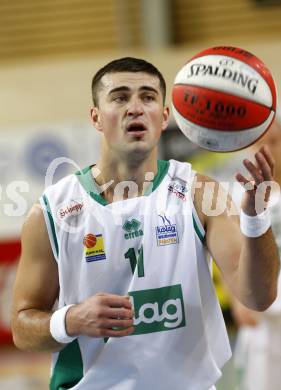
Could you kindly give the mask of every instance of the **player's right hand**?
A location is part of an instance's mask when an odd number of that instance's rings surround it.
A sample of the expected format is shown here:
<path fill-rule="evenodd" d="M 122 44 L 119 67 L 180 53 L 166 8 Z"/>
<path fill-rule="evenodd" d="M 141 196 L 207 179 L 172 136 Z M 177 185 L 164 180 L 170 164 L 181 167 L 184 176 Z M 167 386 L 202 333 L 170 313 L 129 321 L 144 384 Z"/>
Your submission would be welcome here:
<path fill-rule="evenodd" d="M 133 317 L 134 315 L 131 303 L 128 296 L 123 296 L 105 293 L 98 293 L 80 303 L 69 308 L 67 312 L 65 321 L 66 325 L 66 331 L 69 336 L 74 336 L 83 335 L 91 337 L 120 337 L 129 335 L 134 331 L 133 322 Z"/>

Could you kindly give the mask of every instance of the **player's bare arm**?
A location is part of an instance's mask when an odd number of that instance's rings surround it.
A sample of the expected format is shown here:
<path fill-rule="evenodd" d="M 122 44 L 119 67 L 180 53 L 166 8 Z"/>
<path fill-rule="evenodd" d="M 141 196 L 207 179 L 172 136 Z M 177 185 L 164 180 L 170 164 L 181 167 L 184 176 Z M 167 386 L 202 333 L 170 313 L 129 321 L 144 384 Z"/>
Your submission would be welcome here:
<path fill-rule="evenodd" d="M 58 281 L 58 272 L 56 262 L 53 256 L 41 207 L 39 204 L 35 204 L 32 208 L 25 222 L 22 232 L 22 252 L 20 260 L 15 284 L 12 311 L 12 327 L 14 342 L 18 348 L 26 350 L 59 350 L 62 346 L 57 343 L 50 335 L 49 325 L 52 309 L 58 295 L 59 286 Z"/>
<path fill-rule="evenodd" d="M 247 237 L 241 233 L 239 225 L 239 218 L 234 215 L 229 215 L 228 210 L 234 206 L 229 195 L 227 206 L 223 212 L 217 216 L 209 216 L 204 213 L 203 202 L 206 201 L 206 196 L 213 196 L 212 201 L 216 203 L 218 195 L 222 190 L 216 182 L 215 191 L 211 194 L 204 193 L 204 185 L 195 191 L 195 206 L 206 230 L 206 244 L 211 254 L 221 271 L 223 276 L 231 291 L 241 303 L 253 310 L 262 311 L 268 308 L 276 298 L 277 288 L 277 279 L 279 272 L 279 257 L 277 248 L 271 228 L 259 237 Z M 255 215 L 256 187 L 265 181 L 273 181 L 274 163 L 269 151 L 266 147 L 262 147 L 256 155 L 256 159 L 255 163 L 246 160 L 244 163 L 252 179 L 247 179 L 239 173 L 236 177 L 237 180 L 245 185 L 251 182 L 253 189 L 245 192 L 242 204 L 242 208 L 245 214 L 251 215 Z M 214 180 L 207 177 L 198 175 L 197 181 L 202 181 L 203 183 L 214 182 Z"/>
<path fill-rule="evenodd" d="M 23 227 L 22 236 L 22 253 L 15 283 L 12 312 L 12 329 L 14 341 L 17 347 L 24 350 L 36 350 L 41 351 L 46 350 L 55 352 L 63 348 L 64 344 L 56 342 L 50 332 L 50 321 L 59 292 L 59 283 L 57 263 L 53 255 L 41 206 L 37 203 L 31 210 Z M 80 304 L 72 307 L 66 317 L 67 327 L 72 335 L 84 334 L 94 337 L 119 337 L 127 335 L 133 331 L 131 304 L 127 297 L 102 293 L 87 299 Z"/>

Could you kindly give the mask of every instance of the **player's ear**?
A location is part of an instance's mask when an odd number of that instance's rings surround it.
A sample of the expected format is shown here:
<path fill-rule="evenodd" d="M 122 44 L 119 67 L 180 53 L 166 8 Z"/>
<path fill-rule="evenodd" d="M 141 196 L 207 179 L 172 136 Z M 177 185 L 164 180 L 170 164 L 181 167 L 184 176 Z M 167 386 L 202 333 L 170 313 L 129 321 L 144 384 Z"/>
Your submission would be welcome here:
<path fill-rule="evenodd" d="M 163 116 L 162 127 L 162 131 L 166 130 L 168 126 L 169 123 L 170 111 L 168 106 L 165 106 L 163 110 Z"/>
<path fill-rule="evenodd" d="M 93 107 L 92 107 L 90 111 L 92 122 L 94 126 L 98 131 L 102 131 L 101 121 L 100 118 L 99 109 L 95 106 Z"/>

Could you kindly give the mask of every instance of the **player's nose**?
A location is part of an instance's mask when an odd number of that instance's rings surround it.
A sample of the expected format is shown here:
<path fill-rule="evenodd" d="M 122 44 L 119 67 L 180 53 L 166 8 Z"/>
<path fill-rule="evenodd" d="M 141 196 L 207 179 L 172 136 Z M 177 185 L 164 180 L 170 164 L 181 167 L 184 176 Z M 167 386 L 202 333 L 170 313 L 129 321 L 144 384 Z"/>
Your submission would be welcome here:
<path fill-rule="evenodd" d="M 129 101 L 127 107 L 127 114 L 130 116 L 137 116 L 142 115 L 143 111 L 143 107 L 142 102 L 138 97 L 132 97 Z"/>

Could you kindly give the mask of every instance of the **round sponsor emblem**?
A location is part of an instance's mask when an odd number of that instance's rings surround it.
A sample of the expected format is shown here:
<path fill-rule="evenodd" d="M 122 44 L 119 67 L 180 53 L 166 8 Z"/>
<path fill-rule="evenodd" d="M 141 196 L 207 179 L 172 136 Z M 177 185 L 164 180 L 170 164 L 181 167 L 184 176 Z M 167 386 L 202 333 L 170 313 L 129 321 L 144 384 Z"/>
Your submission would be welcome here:
<path fill-rule="evenodd" d="M 78 216 L 83 211 L 85 204 L 84 206 L 84 201 L 79 199 L 80 200 L 73 200 L 67 203 L 64 203 L 59 206 L 57 210 L 57 217 L 59 220 L 63 220 L 67 217 L 72 216 Z"/>

